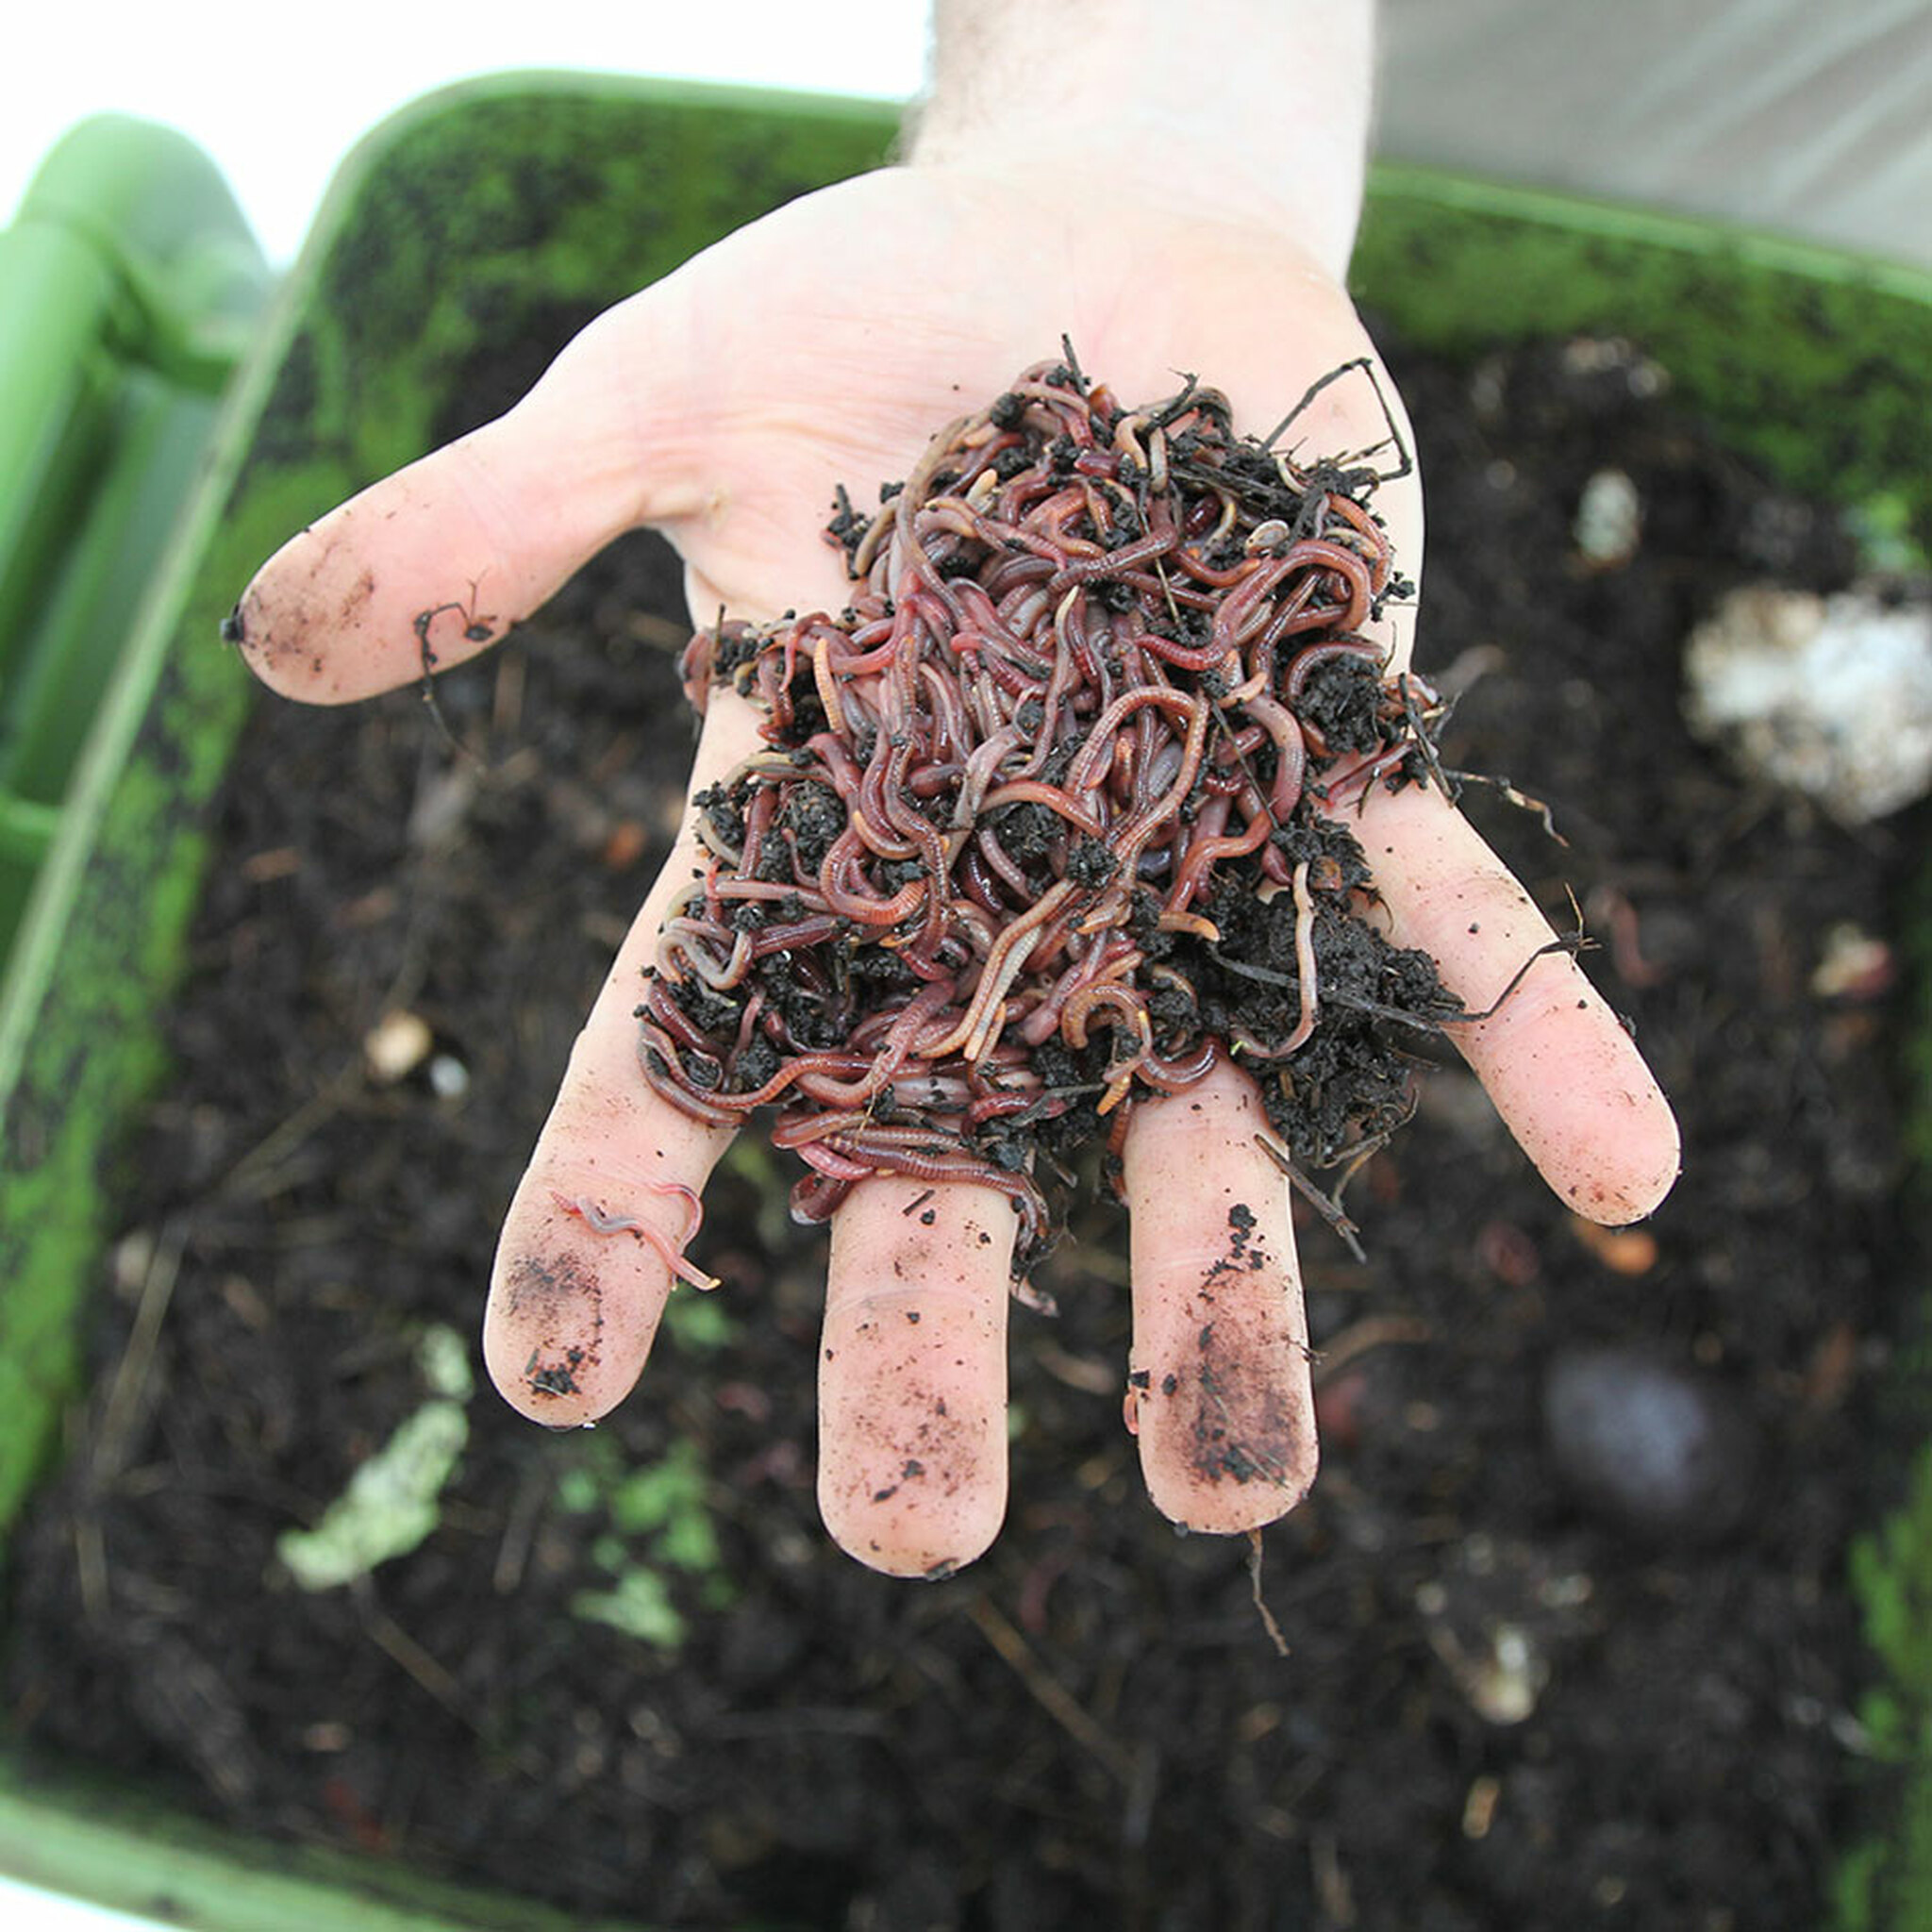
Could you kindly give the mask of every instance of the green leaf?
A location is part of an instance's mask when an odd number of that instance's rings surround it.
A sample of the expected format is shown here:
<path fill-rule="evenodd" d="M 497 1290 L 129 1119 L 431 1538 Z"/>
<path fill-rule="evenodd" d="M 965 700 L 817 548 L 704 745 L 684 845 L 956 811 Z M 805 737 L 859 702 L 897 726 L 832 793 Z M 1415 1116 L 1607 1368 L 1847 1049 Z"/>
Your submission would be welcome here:
<path fill-rule="evenodd" d="M 388 1560 L 416 1549 L 437 1525 L 440 1493 L 455 1469 L 467 1440 L 468 1422 L 461 1405 L 440 1397 L 425 1404 L 399 1426 L 384 1447 L 357 1469 L 342 1495 L 330 1505 L 312 1530 L 290 1529 L 277 1538 L 276 1553 L 301 1589 L 313 1591 L 344 1585 Z"/>
<path fill-rule="evenodd" d="M 584 1620 L 602 1623 L 636 1640 L 660 1649 L 675 1650 L 682 1644 L 687 1631 L 684 1620 L 674 1606 L 664 1581 L 653 1572 L 639 1566 L 626 1570 L 610 1591 L 579 1592 L 572 1599 L 572 1613 Z"/>

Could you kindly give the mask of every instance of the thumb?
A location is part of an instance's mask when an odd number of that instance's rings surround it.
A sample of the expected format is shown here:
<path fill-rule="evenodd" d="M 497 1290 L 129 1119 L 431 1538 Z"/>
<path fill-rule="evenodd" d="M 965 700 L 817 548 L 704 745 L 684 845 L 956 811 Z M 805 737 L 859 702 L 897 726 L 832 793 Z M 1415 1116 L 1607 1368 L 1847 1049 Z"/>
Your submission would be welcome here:
<path fill-rule="evenodd" d="M 649 291 L 602 316 L 573 341 L 526 397 L 505 415 L 371 486 L 292 538 L 259 571 L 223 629 L 265 683 L 285 696 L 325 705 L 360 699 L 472 658 L 540 607 L 582 563 L 628 528 L 675 517 L 689 504 L 678 472 L 689 468 L 687 438 L 655 433 L 654 416 L 670 412 L 686 385 L 654 346 Z"/>

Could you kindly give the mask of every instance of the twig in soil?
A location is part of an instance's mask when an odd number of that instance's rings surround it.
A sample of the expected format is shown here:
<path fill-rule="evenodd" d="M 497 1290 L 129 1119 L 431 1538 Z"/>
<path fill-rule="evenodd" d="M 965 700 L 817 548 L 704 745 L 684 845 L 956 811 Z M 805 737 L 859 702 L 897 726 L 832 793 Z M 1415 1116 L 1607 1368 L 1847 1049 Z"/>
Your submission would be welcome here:
<path fill-rule="evenodd" d="M 1407 1105 L 1399 1117 L 1378 1131 L 1365 1137 L 1347 1149 L 1328 1165 L 1340 1165 L 1342 1171 L 1329 1192 L 1339 1209 L 1343 1192 L 1369 1159 L 1388 1145 L 1414 1116 L 1418 1103 L 1415 1095 L 1411 1092 Z"/>
<path fill-rule="evenodd" d="M 473 1728 L 460 1684 L 452 1674 L 385 1613 L 371 1607 L 364 1624 L 374 1641 L 399 1665 L 437 1704 Z"/>
<path fill-rule="evenodd" d="M 499 656 L 491 700 L 491 728 L 498 743 L 514 741 L 521 728 L 525 689 L 525 660 L 519 652 L 508 651 Z"/>
<path fill-rule="evenodd" d="M 520 1587 L 545 1505 L 555 1487 L 555 1475 L 549 1464 L 539 1460 L 524 1473 L 509 1505 L 491 1575 L 492 1588 L 498 1595 L 512 1595 Z"/>
<path fill-rule="evenodd" d="M 1551 808 L 1542 801 L 1522 791 L 1507 776 L 1441 767 L 1441 775 L 1459 786 L 1474 784 L 1492 790 L 1507 802 L 1517 808 L 1537 816 L 1546 836 L 1558 845 L 1567 848 L 1570 841 L 1556 828 Z"/>
<path fill-rule="evenodd" d="M 187 1219 L 177 1215 L 163 1226 L 144 1272 L 135 1319 L 109 1389 L 103 1418 L 90 1446 L 88 1470 L 91 1488 L 98 1494 L 118 1475 L 137 1422 L 154 1362 L 156 1347 L 173 1298 L 189 1233 Z"/>
<path fill-rule="evenodd" d="M 1261 1528 L 1256 1527 L 1248 1531 L 1249 1554 L 1246 1566 L 1250 1581 L 1252 1600 L 1277 1655 L 1285 1658 L 1291 1654 L 1289 1645 L 1278 1623 L 1263 1597 L 1261 1580 L 1263 1558 L 1263 1541 Z"/>
<path fill-rule="evenodd" d="M 651 649 L 674 658 L 680 656 L 689 641 L 689 626 L 653 612 L 641 611 L 631 615 L 626 627 L 629 635 Z"/>
<path fill-rule="evenodd" d="M 870 1738 L 893 1731 L 892 1720 L 883 1711 L 839 1706 L 783 1706 L 768 1709 L 723 1711 L 704 1721 L 703 1729 L 706 1738 L 731 1741 L 793 1738 L 813 1735 Z"/>
<path fill-rule="evenodd" d="M 1487 1008 L 1478 1011 L 1451 1014 L 1443 1017 L 1442 1025 L 1481 1023 L 1494 1017 L 1517 990 L 1539 958 L 1553 954 L 1564 954 L 1574 958 L 1583 952 L 1594 950 L 1594 942 L 1579 930 L 1576 934 L 1556 938 L 1538 948 L 1521 965 L 1496 999 Z"/>
<path fill-rule="evenodd" d="M 1316 1188 L 1303 1172 L 1287 1145 L 1266 1128 L 1257 1131 L 1254 1140 L 1351 1250 L 1355 1259 L 1365 1262 L 1366 1257 L 1357 1240 L 1359 1230 L 1342 1208 L 1342 1194 L 1368 1159 L 1388 1145 L 1414 1116 L 1417 1103 L 1413 1093 L 1399 1117 L 1341 1151 L 1326 1167 L 1341 1166 L 1342 1171 L 1333 1187 L 1325 1192 Z"/>
<path fill-rule="evenodd" d="M 1400 453 L 1401 466 L 1393 472 L 1373 474 L 1373 483 L 1380 484 L 1397 480 L 1411 474 L 1414 460 L 1396 425 L 1389 401 L 1378 381 L 1373 358 L 1364 355 L 1342 363 L 1314 382 L 1272 432 L 1260 441 L 1263 448 L 1271 448 L 1324 391 L 1345 375 L 1358 370 L 1365 375 L 1382 410 L 1389 434 L 1383 441 L 1355 454 L 1358 458 L 1368 458 L 1383 447 L 1392 446 Z"/>
<path fill-rule="evenodd" d="M 359 1580 L 365 1628 L 371 1638 L 432 1700 L 476 1738 L 486 1738 L 472 1710 L 474 1702 L 452 1673 L 369 1599 L 366 1577 Z M 535 1780 L 545 1776 L 547 1769 L 530 1750 L 520 1745 L 509 1748 L 507 1760 L 524 1776 Z M 487 1739 L 492 1749 L 501 1747 L 498 1740 Z"/>
<path fill-rule="evenodd" d="M 1118 1370 L 1114 1364 L 1076 1355 L 1048 1338 L 1033 1343 L 1033 1359 L 1047 1373 L 1065 1385 L 1091 1395 L 1107 1396 L 1115 1393 L 1119 1385 Z"/>
<path fill-rule="evenodd" d="M 1320 1387 L 1351 1362 L 1379 1347 L 1397 1344 L 1421 1345 L 1436 1341 L 1436 1330 L 1422 1318 L 1393 1315 L 1365 1316 L 1328 1341 L 1320 1352 L 1313 1380 Z"/>
<path fill-rule="evenodd" d="M 1351 1884 L 1341 1860 L 1336 1832 L 1330 1827 L 1320 1827 L 1311 1835 L 1309 1848 L 1310 1867 L 1317 1897 L 1326 1923 L 1343 1932 L 1357 1924 L 1357 1913 Z"/>
<path fill-rule="evenodd" d="M 441 733 L 452 750 L 481 767 L 486 762 L 481 756 L 456 736 L 438 700 L 434 685 L 438 658 L 428 637 L 436 618 L 453 611 L 463 619 L 465 641 L 475 643 L 488 642 L 495 635 L 493 615 L 478 615 L 474 609 L 478 585 L 473 580 L 468 602 L 448 601 L 417 613 L 411 624 L 417 640 L 421 670 L 420 693 Z"/>
<path fill-rule="evenodd" d="M 236 1160 L 208 1191 L 217 1197 L 263 1199 L 279 1185 L 274 1173 L 276 1165 L 301 1147 L 314 1132 L 335 1116 L 361 1084 L 363 1058 L 360 1052 Z"/>
<path fill-rule="evenodd" d="M 1357 1262 L 1366 1263 L 1366 1253 L 1359 1241 L 1359 1229 L 1341 1208 L 1338 1190 L 1332 1193 L 1322 1191 L 1305 1174 L 1288 1148 L 1267 1129 L 1259 1129 L 1254 1136 L 1255 1143 L 1266 1153 L 1297 1191 L 1307 1200 L 1341 1241 Z"/>
<path fill-rule="evenodd" d="M 1583 933 L 1569 933 L 1541 944 L 1508 977 L 1508 984 L 1479 1012 L 1418 1012 L 1409 1007 L 1386 1007 L 1379 1001 L 1328 988 L 1323 995 L 1341 1007 L 1351 1007 L 1355 1012 L 1367 1012 L 1378 1020 L 1393 1020 L 1397 1025 L 1411 1025 L 1418 1034 L 1447 1034 L 1452 1025 L 1474 1025 L 1496 1017 L 1539 960 L 1550 953 L 1566 953 L 1573 958 L 1594 950 L 1597 942 Z M 1223 960 L 1231 970 L 1261 977 L 1261 969 Z M 1283 974 L 1274 974 L 1284 983 L 1293 983 Z"/>
<path fill-rule="evenodd" d="M 1416 696 L 1418 680 L 1406 672 L 1397 678 L 1404 714 L 1415 747 L 1438 790 L 1451 805 L 1458 801 L 1460 774 L 1449 772 L 1441 762 L 1436 743 L 1454 708 L 1454 699 L 1442 700 L 1431 689 L 1430 695 L 1436 698 L 1435 720 L 1427 719 Z"/>
<path fill-rule="evenodd" d="M 111 1611 L 105 1535 L 98 1507 L 87 1507 L 77 1515 L 74 1526 L 76 1571 L 85 1620 L 96 1628 L 106 1624 Z"/>
<path fill-rule="evenodd" d="M 1120 1834 L 1122 1845 L 1137 1853 L 1145 1849 L 1158 1793 L 1161 1753 L 1152 1738 L 1143 1738 L 1134 1755 L 1134 1768 L 1123 1808 Z"/>
<path fill-rule="evenodd" d="M 1135 1767 L 1133 1757 L 1041 1664 L 1020 1631 L 984 1596 L 974 1598 L 968 1613 L 984 1637 L 1045 1711 L 1110 1774 L 1124 1786 L 1131 1784 Z"/>

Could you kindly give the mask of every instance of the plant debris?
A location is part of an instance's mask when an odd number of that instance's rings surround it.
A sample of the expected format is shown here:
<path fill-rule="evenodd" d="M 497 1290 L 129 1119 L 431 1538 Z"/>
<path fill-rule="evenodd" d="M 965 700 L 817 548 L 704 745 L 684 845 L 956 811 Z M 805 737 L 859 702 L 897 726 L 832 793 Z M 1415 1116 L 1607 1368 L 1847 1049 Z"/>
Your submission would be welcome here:
<path fill-rule="evenodd" d="M 1429 734 L 1441 702 L 1364 632 L 1408 591 L 1371 503 L 1375 486 L 1408 468 L 1377 469 L 1374 451 L 1307 463 L 1233 429 L 1226 398 L 1191 379 L 1168 400 L 1130 409 L 1084 376 L 1070 350 L 941 434 L 869 520 L 841 494 L 828 535 L 848 552 L 852 605 L 756 627 L 722 621 L 691 641 L 683 672 L 695 705 L 722 679 L 759 705 L 767 746 L 697 798 L 697 829 L 710 860 L 672 907 L 640 1012 L 642 1070 L 654 1090 L 700 1120 L 734 1126 L 762 1105 L 778 1108 L 773 1136 L 812 1170 L 792 1191 L 796 1217 L 820 1223 L 871 1173 L 975 1181 L 1006 1191 L 1022 1220 L 1016 1273 L 1041 1258 L 1060 1217 L 1047 1194 L 1075 1148 L 1102 1137 L 1112 1175 L 1137 1099 L 1186 1091 L 1230 1054 L 1257 1076 L 1285 1160 L 1297 1170 L 1336 1166 L 1385 1139 L 1411 1111 L 1411 1058 L 1386 1023 L 1429 1029 L 1461 1014 L 1426 955 L 1391 946 L 1362 916 L 1374 882 L 1342 813 L 1373 786 L 1442 779 Z"/>

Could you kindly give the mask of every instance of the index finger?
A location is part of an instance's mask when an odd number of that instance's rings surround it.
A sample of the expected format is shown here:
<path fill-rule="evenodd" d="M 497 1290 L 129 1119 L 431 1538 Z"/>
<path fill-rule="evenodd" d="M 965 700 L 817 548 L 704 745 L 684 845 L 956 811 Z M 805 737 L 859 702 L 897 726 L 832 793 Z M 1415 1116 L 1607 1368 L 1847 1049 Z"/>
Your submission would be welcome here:
<path fill-rule="evenodd" d="M 1672 1109 L 1630 1035 L 1572 956 L 1552 948 L 1557 936 L 1513 874 L 1455 808 L 1435 788 L 1411 784 L 1393 793 L 1379 786 L 1337 816 L 1356 834 L 1367 857 L 1396 942 L 1431 955 L 1445 985 L 1470 1011 L 1491 1016 L 1446 1029 L 1524 1150 L 1558 1195 L 1578 1213 L 1605 1224 L 1627 1224 L 1650 1214 L 1669 1192 L 1680 1168 L 1680 1140 Z"/>

